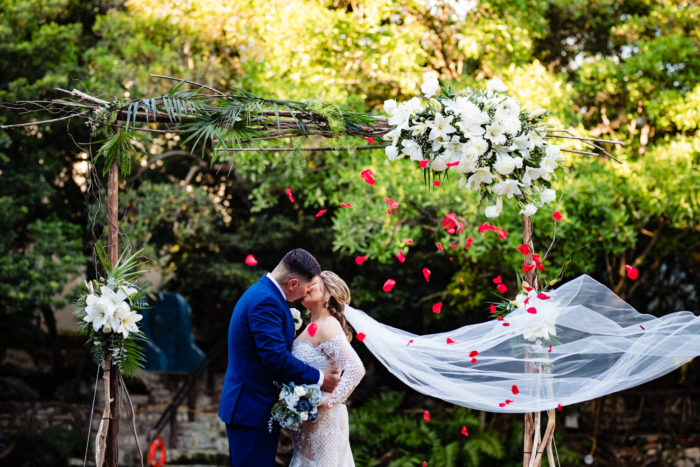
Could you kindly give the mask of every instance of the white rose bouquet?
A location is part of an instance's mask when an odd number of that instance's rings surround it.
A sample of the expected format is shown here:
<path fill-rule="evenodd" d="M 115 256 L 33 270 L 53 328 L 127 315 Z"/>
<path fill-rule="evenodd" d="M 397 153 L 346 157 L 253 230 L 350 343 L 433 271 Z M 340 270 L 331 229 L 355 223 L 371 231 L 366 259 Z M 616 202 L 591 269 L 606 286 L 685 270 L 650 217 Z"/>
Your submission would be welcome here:
<path fill-rule="evenodd" d="M 133 281 L 141 272 L 138 268 L 144 263 L 136 261 L 140 251 L 127 258 L 123 254 L 115 264 L 111 265 L 103 246 L 98 244 L 95 251 L 106 275 L 86 283 L 86 291 L 76 300 L 74 313 L 80 321 L 82 333 L 89 335 L 94 355 L 99 364 L 103 366 L 105 355 L 111 355 L 113 364 L 118 366 L 123 373 L 132 375 L 143 366 L 143 354 L 139 342 L 145 339 L 137 324 L 143 317 L 138 311 L 143 308 L 142 299 L 144 292 Z"/>
<path fill-rule="evenodd" d="M 275 420 L 281 427 L 295 431 L 305 422 L 312 422 L 316 420 L 318 416 L 318 408 L 322 401 L 320 389 L 315 385 L 296 385 L 290 383 L 279 386 L 281 390 L 277 401 L 272 408 L 271 413 L 271 417 L 268 423 L 268 428 L 271 433 Z"/>
<path fill-rule="evenodd" d="M 556 199 L 556 193 L 550 186 L 554 171 L 562 158 L 559 147 L 545 141 L 546 131 L 543 119 L 548 113 L 541 109 L 530 112 L 521 109 L 519 101 L 509 96 L 506 88 L 500 80 L 491 80 L 485 91 L 469 89 L 456 92 L 443 88 L 440 94 L 438 80 L 432 79 L 421 85 L 423 99 L 413 98 L 406 102 L 397 104 L 394 100 L 385 100 L 384 109 L 389 115 L 388 122 L 393 128 L 383 137 L 391 142 L 384 152 L 391 161 L 406 156 L 414 161 L 419 161 L 422 168 L 430 170 L 433 176 L 450 171 L 459 173 L 461 187 L 482 192 L 482 197 L 494 200 L 485 210 L 486 217 L 497 217 L 502 209 L 502 197 L 515 198 L 521 206 L 520 214 L 533 215 L 539 207 Z"/>

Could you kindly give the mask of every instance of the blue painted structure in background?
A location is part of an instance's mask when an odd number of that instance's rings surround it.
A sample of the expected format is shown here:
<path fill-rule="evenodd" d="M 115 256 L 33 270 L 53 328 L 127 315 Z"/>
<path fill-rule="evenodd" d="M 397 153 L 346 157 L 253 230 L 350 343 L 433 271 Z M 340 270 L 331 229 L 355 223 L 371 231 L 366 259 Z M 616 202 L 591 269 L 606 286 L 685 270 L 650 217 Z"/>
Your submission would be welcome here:
<path fill-rule="evenodd" d="M 148 339 L 144 346 L 146 361 L 144 370 L 151 371 L 192 372 L 205 357 L 205 353 L 195 344 L 191 328 L 191 308 L 183 296 L 177 293 L 165 292 L 155 292 L 147 295 L 147 308 L 140 311 L 144 318 L 138 323 L 141 329 Z"/>

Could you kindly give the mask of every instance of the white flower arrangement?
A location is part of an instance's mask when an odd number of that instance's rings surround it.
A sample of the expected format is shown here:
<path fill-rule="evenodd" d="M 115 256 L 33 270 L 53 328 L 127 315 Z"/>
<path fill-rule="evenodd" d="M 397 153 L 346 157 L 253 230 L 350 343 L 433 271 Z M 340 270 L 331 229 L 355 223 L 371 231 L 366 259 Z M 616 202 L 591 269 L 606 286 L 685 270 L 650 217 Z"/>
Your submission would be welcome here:
<path fill-rule="evenodd" d="M 530 112 L 521 109 L 519 101 L 509 96 L 505 85 L 498 79 L 490 80 L 485 91 L 467 89 L 456 93 L 445 89 L 436 95 L 440 86 L 435 78 L 422 84 L 423 102 L 416 97 L 404 103 L 388 100 L 384 102 L 384 110 L 389 115 L 388 122 L 393 128 L 383 137 L 392 143 L 384 149 L 388 159 L 393 161 L 406 156 L 413 161 L 428 160 L 425 168 L 436 174 L 452 171 L 460 174 L 460 186 L 470 190 L 480 191 L 483 197 L 496 200 L 484 210 L 487 217 L 494 218 L 502 212 L 503 198 L 515 198 L 521 207 L 520 213 L 529 216 L 534 215 L 539 207 L 556 199 L 556 192 L 549 186 L 562 157 L 559 148 L 545 140 L 546 132 L 543 120 L 547 112 L 541 109 Z"/>
<path fill-rule="evenodd" d="M 132 375 L 143 366 L 143 353 L 139 344 L 145 337 L 137 324 L 144 317 L 137 311 L 144 307 L 141 303 L 144 292 L 133 281 L 140 273 L 139 267 L 144 263 L 136 261 L 140 251 L 127 258 L 123 255 L 112 266 L 103 247 L 99 243 L 96 247 L 97 256 L 106 275 L 86 283 L 86 291 L 76 300 L 74 313 L 81 323 L 81 332 L 88 335 L 92 346 L 92 350 L 99 365 L 104 366 L 106 356 L 112 357 L 112 364 L 117 366 L 122 373 Z"/>

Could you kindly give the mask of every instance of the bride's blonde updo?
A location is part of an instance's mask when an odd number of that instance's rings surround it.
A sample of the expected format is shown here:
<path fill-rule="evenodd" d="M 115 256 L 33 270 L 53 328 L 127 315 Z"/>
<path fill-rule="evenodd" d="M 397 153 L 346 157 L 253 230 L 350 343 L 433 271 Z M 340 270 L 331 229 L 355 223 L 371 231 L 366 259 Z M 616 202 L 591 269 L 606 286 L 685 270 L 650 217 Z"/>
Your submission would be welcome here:
<path fill-rule="evenodd" d="M 324 270 L 319 275 L 325 287 L 324 306 L 329 310 L 330 314 L 339 321 L 349 341 L 352 341 L 352 331 L 345 317 L 344 312 L 345 305 L 349 304 L 351 300 L 351 293 L 345 281 L 332 271 Z"/>

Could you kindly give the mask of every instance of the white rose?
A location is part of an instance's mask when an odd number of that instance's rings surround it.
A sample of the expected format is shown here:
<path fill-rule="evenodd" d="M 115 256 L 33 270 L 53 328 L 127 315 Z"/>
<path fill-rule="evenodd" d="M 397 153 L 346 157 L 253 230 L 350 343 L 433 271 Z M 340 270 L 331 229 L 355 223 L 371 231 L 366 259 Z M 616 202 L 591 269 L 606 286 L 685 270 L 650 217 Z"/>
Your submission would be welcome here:
<path fill-rule="evenodd" d="M 439 81 L 435 78 L 431 78 L 424 82 L 421 86 L 421 91 L 426 98 L 432 97 L 437 91 L 439 87 Z"/>
<path fill-rule="evenodd" d="M 496 161 L 493 166 L 496 171 L 502 175 L 507 175 L 511 173 L 514 169 L 516 164 L 515 159 L 509 156 L 502 156 L 498 155 Z"/>
<path fill-rule="evenodd" d="M 396 159 L 398 155 L 398 151 L 397 147 L 393 146 L 387 146 L 385 149 L 385 153 L 389 160 L 396 160 Z"/>
<path fill-rule="evenodd" d="M 556 191 L 552 189 L 544 189 L 540 194 L 540 198 L 543 203 L 549 203 L 555 200 L 556 198 Z"/>
<path fill-rule="evenodd" d="M 305 395 L 306 394 L 306 390 L 301 386 L 295 386 L 294 391 L 295 394 L 300 397 Z"/>
<path fill-rule="evenodd" d="M 301 412 L 300 415 L 300 419 L 303 423 L 304 422 L 308 419 L 308 413 L 306 412 Z"/>

